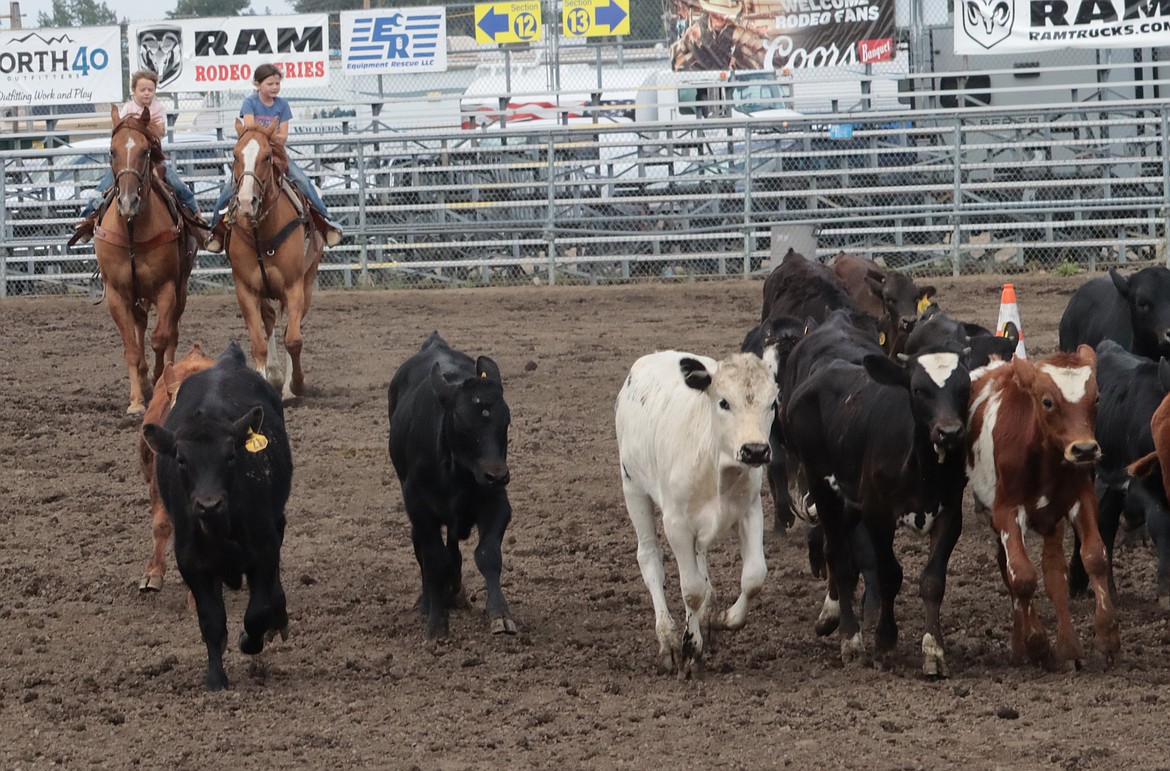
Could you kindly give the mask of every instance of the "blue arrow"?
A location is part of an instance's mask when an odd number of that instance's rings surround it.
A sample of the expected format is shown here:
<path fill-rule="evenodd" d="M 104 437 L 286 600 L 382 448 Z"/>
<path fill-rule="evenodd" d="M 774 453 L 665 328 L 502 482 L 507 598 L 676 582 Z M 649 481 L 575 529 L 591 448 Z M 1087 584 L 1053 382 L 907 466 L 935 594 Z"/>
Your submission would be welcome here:
<path fill-rule="evenodd" d="M 497 34 L 508 30 L 509 26 L 509 17 L 504 14 L 497 14 L 492 6 L 483 17 L 477 26 L 488 36 L 494 41 Z"/>
<path fill-rule="evenodd" d="M 612 30 L 619 26 L 626 17 L 626 12 L 615 2 L 613 0 L 606 6 L 601 6 L 596 8 L 596 24 L 608 26 Z"/>

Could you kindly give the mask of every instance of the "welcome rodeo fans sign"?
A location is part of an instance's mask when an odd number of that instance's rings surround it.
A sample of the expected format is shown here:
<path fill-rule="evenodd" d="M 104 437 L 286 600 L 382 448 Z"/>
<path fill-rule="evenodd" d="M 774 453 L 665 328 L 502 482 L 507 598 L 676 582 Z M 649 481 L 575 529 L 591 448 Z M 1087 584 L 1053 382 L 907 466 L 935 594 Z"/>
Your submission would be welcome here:
<path fill-rule="evenodd" d="M 123 78 L 120 29 L 116 26 L 56 29 L 50 28 L 0 31 L 0 107 L 103 102 L 121 102 L 123 98 Z"/>
<path fill-rule="evenodd" d="M 159 74 L 159 90 L 179 92 L 251 90 L 253 69 L 263 63 L 274 63 L 283 73 L 282 88 L 317 87 L 329 84 L 327 14 L 306 14 L 283 16 L 246 16 L 129 24 L 127 35 L 131 69 L 148 68 Z"/>
<path fill-rule="evenodd" d="M 961 55 L 1043 51 L 1062 48 L 1130 48 L 1164 46 L 1170 39 L 1170 2 L 1162 0 L 1069 0 L 1062 2 L 1027 0 L 959 0 L 954 17 L 954 52 Z"/>
<path fill-rule="evenodd" d="M 797 69 L 849 65 L 862 65 L 894 59 L 895 0 L 671 0 L 676 39 L 672 48 L 674 70 L 777 69 Z"/>

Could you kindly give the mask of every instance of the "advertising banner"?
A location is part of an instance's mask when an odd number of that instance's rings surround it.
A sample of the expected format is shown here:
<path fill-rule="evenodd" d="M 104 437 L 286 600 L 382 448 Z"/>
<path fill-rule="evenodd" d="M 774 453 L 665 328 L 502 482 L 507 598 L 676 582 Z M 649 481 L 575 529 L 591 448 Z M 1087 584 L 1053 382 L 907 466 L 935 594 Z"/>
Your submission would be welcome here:
<path fill-rule="evenodd" d="M 445 6 L 340 12 L 342 58 L 342 71 L 347 74 L 372 74 L 406 72 L 439 72 L 447 70 L 446 25 Z"/>
<path fill-rule="evenodd" d="M 1170 3 L 1163 0 L 1072 0 L 1066 2 L 1034 2 L 1030 0 L 959 0 L 954 17 L 954 45 L 956 54 L 968 55 L 1042 51 L 1065 48 L 1129 48 L 1166 46 L 1170 41 Z"/>
<path fill-rule="evenodd" d="M 123 101 L 123 79 L 120 29 L 116 26 L 56 29 L 0 30 L 0 107 L 94 103 L 119 103 Z"/>
<path fill-rule="evenodd" d="M 773 70 L 862 65 L 894 59 L 895 0 L 671 0 L 671 13 L 675 23 L 675 40 L 672 46 L 674 70 Z"/>
<path fill-rule="evenodd" d="M 129 57 L 131 69 L 148 68 L 159 74 L 159 92 L 201 92 L 251 89 L 253 69 L 264 63 L 273 63 L 283 72 L 282 89 L 317 87 L 329 84 L 327 14 L 305 14 L 284 16 L 248 16 L 135 23 L 128 26 Z"/>

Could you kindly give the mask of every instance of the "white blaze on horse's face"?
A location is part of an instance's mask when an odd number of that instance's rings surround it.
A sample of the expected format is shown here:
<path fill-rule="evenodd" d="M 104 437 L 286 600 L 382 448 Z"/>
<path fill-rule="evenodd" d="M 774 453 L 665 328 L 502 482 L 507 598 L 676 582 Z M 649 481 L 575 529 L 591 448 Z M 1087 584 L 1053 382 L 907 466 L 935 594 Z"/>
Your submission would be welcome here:
<path fill-rule="evenodd" d="M 134 177 L 135 183 L 129 191 L 125 193 L 121 191 L 121 185 L 116 185 L 119 189 L 117 203 L 120 214 L 127 220 L 133 219 L 138 213 L 140 204 L 138 192 L 141 182 L 140 178 Z M 135 136 L 133 132 L 125 131 L 126 140 L 124 154 L 127 169 L 134 169 L 135 159 L 134 150 L 136 146 Z"/>
<path fill-rule="evenodd" d="M 237 193 L 240 213 L 249 216 L 253 215 L 253 202 L 255 195 L 255 183 L 256 163 L 260 150 L 260 143 L 253 137 L 244 147 L 241 151 L 244 166 L 239 189 Z"/>

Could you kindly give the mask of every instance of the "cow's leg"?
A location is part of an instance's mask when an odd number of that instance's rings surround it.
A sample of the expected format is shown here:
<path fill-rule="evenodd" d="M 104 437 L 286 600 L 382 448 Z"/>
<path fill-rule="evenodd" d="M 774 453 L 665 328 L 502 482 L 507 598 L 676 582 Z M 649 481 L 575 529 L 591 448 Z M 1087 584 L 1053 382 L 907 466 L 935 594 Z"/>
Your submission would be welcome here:
<path fill-rule="evenodd" d="M 763 545 L 763 519 L 762 502 L 758 497 L 746 516 L 737 523 L 737 531 L 742 565 L 741 574 L 740 593 L 735 603 L 720 615 L 716 628 L 736 630 L 744 626 L 751 603 L 758 595 L 762 588 L 767 575 L 766 561 Z"/>
<path fill-rule="evenodd" d="M 304 377 L 301 362 L 301 356 L 303 345 L 302 322 L 306 309 L 306 300 L 302 283 L 295 282 L 288 288 L 286 304 L 287 320 L 284 337 L 284 343 L 291 366 L 291 372 L 287 375 L 284 387 L 286 397 L 304 395 Z"/>
<path fill-rule="evenodd" d="M 422 576 L 422 591 L 420 599 L 420 610 L 426 621 L 426 635 L 429 640 L 449 635 L 449 620 L 448 611 L 443 600 L 443 587 L 447 584 L 450 568 L 450 557 L 443 543 L 439 525 L 428 511 L 418 515 L 410 514 L 412 542 Z M 408 504 L 407 511 L 411 512 L 413 507 Z"/>
<path fill-rule="evenodd" d="M 1170 513 L 1161 499 L 1161 495 L 1153 494 L 1146 488 L 1146 480 L 1134 480 L 1131 484 L 1131 495 L 1141 495 L 1146 515 L 1146 527 L 1157 555 L 1156 578 L 1156 589 L 1158 606 L 1164 610 L 1170 610 Z M 1110 584 L 1113 591 L 1113 599 L 1116 606 L 1117 596 L 1113 581 L 1113 573 L 1110 569 Z M 1112 568 L 1112 553 L 1110 553 L 1110 568 Z"/>
<path fill-rule="evenodd" d="M 866 527 L 857 526 L 852 529 L 851 540 L 854 563 L 864 580 L 864 591 L 862 597 L 862 619 L 865 624 L 877 623 L 881 605 L 880 581 L 878 566 L 880 561 L 875 553 L 876 548 Z"/>
<path fill-rule="evenodd" d="M 1099 503 L 1098 512 L 1099 532 L 1106 548 L 1109 561 L 1111 566 L 1116 534 L 1119 528 L 1121 516 L 1127 502 L 1127 493 L 1125 488 L 1109 484 L 1105 480 L 1097 479 L 1096 486 Z M 1089 589 L 1089 580 L 1080 554 L 1081 546 L 1079 535 L 1076 535 L 1073 552 L 1069 568 L 1069 580 L 1070 592 L 1073 597 L 1087 597 Z M 1112 572 L 1110 568 L 1110 583 L 1112 587 Z M 1115 590 L 1112 598 L 1116 601 Z"/>
<path fill-rule="evenodd" d="M 660 647 L 658 656 L 662 670 L 672 672 L 677 671 L 681 664 L 681 641 L 678 635 L 675 623 L 669 611 L 664 592 L 664 571 L 661 551 L 656 531 L 652 498 L 623 478 L 623 492 L 629 517 L 635 528 L 637 539 L 637 557 L 643 581 L 650 593 L 655 615 L 655 631 Z"/>
<path fill-rule="evenodd" d="M 831 579 L 835 582 L 840 615 L 838 627 L 842 662 L 848 664 L 858 662 L 864 657 L 864 645 L 860 625 L 853 611 L 853 595 L 857 585 L 858 575 L 852 552 L 852 529 L 856 523 L 847 520 L 847 514 L 840 498 L 824 481 L 809 481 L 825 533 L 825 549 L 826 561 Z"/>
<path fill-rule="evenodd" d="M 891 523 L 874 521 L 871 517 L 865 524 L 865 528 L 859 527 L 854 529 L 867 531 L 872 546 L 877 578 L 876 584 L 867 576 L 865 589 L 867 597 L 877 594 L 880 598 L 880 613 L 875 631 L 875 652 L 878 658 L 883 658 L 896 648 L 897 636 L 897 628 L 894 612 L 894 604 L 903 582 L 903 571 L 897 559 L 893 549 L 895 529 Z"/>
<path fill-rule="evenodd" d="M 1050 648 L 1047 636 L 1036 614 L 1034 600 L 1038 582 L 1038 575 L 1025 549 L 1022 530 L 1017 514 L 1022 519 L 1024 507 L 996 507 L 993 512 L 992 526 L 1000 545 L 999 560 L 1003 577 L 1013 602 L 1013 656 L 1018 663 L 1028 658 L 1037 662 L 1046 663 L 1050 655 Z"/>
<path fill-rule="evenodd" d="M 500 584 L 502 568 L 502 559 L 501 550 L 504 533 L 511 518 L 511 509 L 506 499 L 501 496 L 502 500 L 494 502 L 490 511 L 481 513 L 477 525 L 479 536 L 474 556 L 477 567 L 485 579 L 486 597 L 485 609 L 490 623 L 491 634 L 516 634 L 517 626 L 512 618 Z"/>
<path fill-rule="evenodd" d="M 270 641 L 278 632 L 283 640 L 288 640 L 288 621 L 285 595 L 279 579 L 279 564 L 260 564 L 247 573 L 249 593 L 249 600 L 244 620 L 244 630 L 240 635 L 238 643 L 242 653 L 253 655 L 261 652 L 266 641 Z"/>
<path fill-rule="evenodd" d="M 1056 524 L 1053 532 L 1045 536 L 1043 541 L 1042 564 L 1046 592 L 1052 604 L 1056 621 L 1056 654 L 1060 664 L 1071 662 L 1078 670 L 1083 666 L 1084 652 L 1071 622 L 1067 582 L 1067 564 L 1063 550 L 1064 526 L 1062 521 Z"/>
<path fill-rule="evenodd" d="M 709 594 L 709 583 L 699 567 L 699 545 L 694 533 L 684 524 L 686 519 L 664 509 L 663 516 L 664 531 L 678 565 L 680 586 L 684 603 L 686 619 L 681 648 L 681 657 L 678 672 L 680 679 L 703 677 L 703 663 L 704 641 L 702 634 Z"/>
<path fill-rule="evenodd" d="M 186 568 L 180 563 L 180 572 L 191 591 L 196 607 L 202 638 L 206 647 L 208 659 L 208 666 L 204 684 L 208 690 L 216 691 L 228 688 L 228 680 L 223 665 L 222 657 L 227 645 L 226 613 L 222 593 L 222 584 L 213 573 Z"/>
<path fill-rule="evenodd" d="M 156 480 L 151 480 L 150 495 L 152 519 L 152 531 L 153 549 L 139 586 L 140 591 L 160 591 L 166 569 L 165 549 L 173 533 L 173 527 L 158 490 Z"/>
<path fill-rule="evenodd" d="M 1070 513 L 1069 517 L 1081 543 L 1080 552 L 1095 598 L 1094 631 L 1094 648 L 1103 654 L 1110 664 L 1120 649 L 1119 626 L 1109 586 L 1109 565 L 1104 544 L 1098 532 L 1096 498 L 1090 486 L 1086 484 L 1079 498 L 1078 505 Z"/>
<path fill-rule="evenodd" d="M 923 673 L 929 677 L 949 677 L 949 669 L 946 663 L 941 626 L 941 608 L 946 586 L 946 575 L 949 561 L 962 530 L 961 498 L 952 505 L 944 505 L 941 516 L 935 521 L 931 533 L 931 546 L 929 556 L 920 577 L 919 590 L 925 609 L 925 629 L 922 642 L 923 662 Z"/>
<path fill-rule="evenodd" d="M 130 401 L 126 414 L 139 415 L 145 413 L 145 394 L 148 389 L 145 385 L 145 368 L 141 340 L 138 330 L 135 310 L 130 300 L 112 291 L 107 294 L 107 301 L 110 313 L 122 339 L 124 360 L 126 365 L 130 382 Z M 108 279 L 105 284 L 109 286 Z"/>
<path fill-rule="evenodd" d="M 462 579 L 462 557 L 457 528 L 447 528 L 447 549 L 451 559 L 451 569 L 450 578 L 445 591 L 445 601 L 449 608 L 467 609 L 471 607 Z"/>

